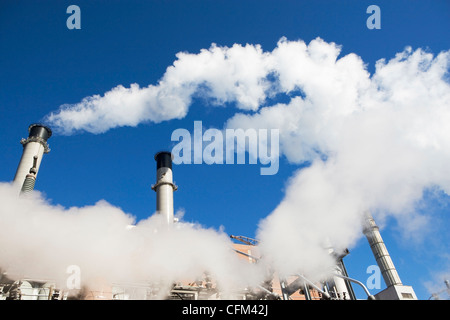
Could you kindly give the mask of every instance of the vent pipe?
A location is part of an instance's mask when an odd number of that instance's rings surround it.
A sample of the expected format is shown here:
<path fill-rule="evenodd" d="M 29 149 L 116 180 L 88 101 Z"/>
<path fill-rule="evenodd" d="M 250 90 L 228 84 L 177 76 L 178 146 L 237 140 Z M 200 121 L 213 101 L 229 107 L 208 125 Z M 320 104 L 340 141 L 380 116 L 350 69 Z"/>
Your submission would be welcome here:
<path fill-rule="evenodd" d="M 177 186 L 173 183 L 172 164 L 173 155 L 170 152 L 164 151 L 157 153 L 154 157 L 157 163 L 157 175 L 156 184 L 151 187 L 156 193 L 156 212 L 164 217 L 164 220 L 169 226 L 173 224 L 174 220 L 173 192 L 177 190 Z"/>
<path fill-rule="evenodd" d="M 51 137 L 52 133 L 51 129 L 46 126 L 39 124 L 31 124 L 28 129 L 29 135 L 27 139 L 23 139 L 20 141 L 23 146 L 23 152 L 13 182 L 19 190 L 24 184 L 25 180 L 29 174 L 33 175 L 35 181 L 44 153 L 49 153 L 50 149 L 48 145 L 47 140 Z M 31 183 L 30 179 L 27 184 Z M 34 182 L 33 187 L 34 189 Z"/>

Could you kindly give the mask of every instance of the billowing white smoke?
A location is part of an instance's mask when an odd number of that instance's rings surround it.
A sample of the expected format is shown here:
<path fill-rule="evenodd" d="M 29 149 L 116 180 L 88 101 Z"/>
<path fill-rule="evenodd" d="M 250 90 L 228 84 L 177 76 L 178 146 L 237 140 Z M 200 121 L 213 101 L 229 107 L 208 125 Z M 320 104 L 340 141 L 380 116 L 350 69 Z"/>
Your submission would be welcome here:
<path fill-rule="evenodd" d="M 282 42 L 272 53 L 280 63 L 279 84 L 286 93 L 300 88 L 304 97 L 295 97 L 288 103 L 263 108 L 253 115 L 238 114 L 228 121 L 227 126 L 237 128 L 280 128 L 280 148 L 289 161 L 296 163 L 311 161 L 311 167 L 297 171 L 289 182 L 285 198 L 275 211 L 260 224 L 259 235 L 262 251 L 270 252 L 279 269 L 292 272 L 299 268 L 314 275 L 323 273 L 332 263 L 321 248 L 329 244 L 338 248 L 351 247 L 361 236 L 361 214 L 369 209 L 378 215 L 392 214 L 402 220 L 406 213 L 409 221 L 402 226 L 410 233 L 426 228 L 427 218 L 416 213 L 413 206 L 421 199 L 424 189 L 437 187 L 450 195 L 450 169 L 447 164 L 450 160 L 450 87 L 448 81 L 449 52 L 440 53 L 436 58 L 420 49 L 414 52 L 408 48 L 389 62 L 379 61 L 371 78 L 357 55 L 349 55 L 337 60 L 338 50 L 330 45 L 319 42 L 322 54 L 318 55 L 303 44 Z M 300 254 L 292 254 L 292 249 Z"/>
<path fill-rule="evenodd" d="M 71 134 L 75 131 L 82 130 L 94 133 L 101 133 L 115 127 L 124 126 L 135 126 L 143 122 L 152 122 L 156 123 L 167 120 L 183 118 L 186 114 L 193 97 L 198 95 L 216 104 L 221 104 L 229 102 L 236 102 L 240 108 L 248 110 L 257 110 L 266 97 L 266 90 L 270 83 L 264 79 L 270 69 L 266 57 L 259 46 L 244 46 L 236 45 L 231 48 L 222 48 L 214 45 L 208 50 L 203 50 L 198 54 L 178 53 L 173 66 L 169 67 L 158 85 L 150 85 L 141 89 L 138 84 L 134 84 L 127 88 L 120 85 L 107 92 L 103 96 L 97 95 L 84 98 L 81 102 L 73 105 L 63 105 L 60 110 L 47 116 L 46 121 L 50 122 L 55 129 L 64 134 Z"/>
<path fill-rule="evenodd" d="M 194 97 L 202 97 L 216 104 L 233 103 L 247 113 L 234 115 L 225 125 L 230 128 L 279 128 L 280 138 L 280 152 L 292 163 L 311 162 L 311 166 L 298 171 L 289 181 L 285 198 L 274 212 L 261 222 L 258 234 L 265 257 L 272 259 L 277 268 L 284 273 L 322 274 L 332 263 L 323 247 L 330 245 L 339 248 L 351 246 L 360 236 L 361 212 L 371 209 L 375 215 L 395 214 L 398 219 L 408 213 L 408 228 L 417 228 L 427 222 L 426 216 L 415 214 L 414 206 L 426 188 L 436 187 L 448 194 L 450 190 L 450 107 L 449 65 L 450 51 L 442 52 L 436 56 L 421 49 L 407 48 L 389 61 L 379 60 L 373 75 L 369 74 L 362 59 L 353 53 L 339 58 L 340 46 L 317 39 L 310 42 L 281 40 L 273 51 L 265 52 L 257 45 L 236 45 L 230 48 L 214 46 L 197 54 L 179 53 L 173 66 L 168 68 L 158 85 L 141 88 L 135 85 L 128 89 L 119 86 L 102 96 L 88 97 L 78 104 L 66 106 L 46 119 L 66 134 L 79 130 L 100 133 L 117 126 L 132 126 L 149 120 L 155 122 L 184 117 Z M 283 94 L 290 102 L 269 105 L 268 100 Z"/>
<path fill-rule="evenodd" d="M 0 218 L 4 227 L 0 235 L 0 267 L 12 277 L 55 280 L 61 289 L 73 289 L 72 265 L 80 269 L 80 286 L 95 290 L 111 290 L 110 286 L 114 283 L 124 285 L 132 283 L 141 284 L 153 284 L 167 290 L 175 282 L 202 280 L 206 271 L 210 276 L 226 294 L 234 289 L 260 282 L 250 264 L 237 256 L 227 235 L 222 232 L 203 228 L 198 225 L 179 222 L 170 231 L 157 214 L 133 226 L 135 222 L 134 217 L 102 200 L 91 206 L 66 208 L 49 204 L 37 191 L 31 198 L 18 197 L 17 190 L 7 183 L 0 183 Z M 164 298 L 165 291 L 159 298 Z"/>

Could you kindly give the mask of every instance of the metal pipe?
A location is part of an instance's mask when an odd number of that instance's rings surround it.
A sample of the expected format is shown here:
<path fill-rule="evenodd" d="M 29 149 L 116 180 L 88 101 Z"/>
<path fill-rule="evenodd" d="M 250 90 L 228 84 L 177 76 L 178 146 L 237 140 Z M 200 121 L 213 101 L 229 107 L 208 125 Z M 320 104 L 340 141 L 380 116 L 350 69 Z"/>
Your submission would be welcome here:
<path fill-rule="evenodd" d="M 361 286 L 364 290 L 367 295 L 369 300 L 375 300 L 375 297 L 372 295 L 370 293 L 366 287 L 363 283 L 359 281 L 342 275 L 343 274 L 334 273 L 335 276 L 342 278 L 351 282 L 353 282 Z"/>
<path fill-rule="evenodd" d="M 350 296 L 350 300 L 356 300 L 356 296 L 354 292 L 353 288 L 351 284 L 348 280 L 345 280 L 346 285 Z M 343 259 L 341 258 L 338 263 L 338 265 L 343 275 L 348 277 L 348 273 L 345 266 Z"/>
<path fill-rule="evenodd" d="M 261 258 L 258 258 L 249 254 L 248 254 L 236 249 L 232 249 L 236 252 L 242 255 L 249 257 L 251 259 L 255 260 L 255 262 L 259 262 L 257 261 Z"/>
<path fill-rule="evenodd" d="M 282 278 L 280 278 L 280 286 L 282 294 L 282 295 L 283 300 L 289 300 L 289 297 L 290 295 L 287 290 L 287 284 L 286 279 Z"/>
<path fill-rule="evenodd" d="M 305 299 L 308 300 L 312 300 L 310 292 L 309 287 L 305 282 L 303 285 L 304 295 L 305 293 Z"/>
<path fill-rule="evenodd" d="M 312 287 L 322 294 L 326 299 L 330 299 L 331 298 L 329 294 L 328 293 L 324 291 L 316 285 L 311 281 L 300 274 L 296 274 L 296 276 L 300 277 L 302 279 L 306 282 Z"/>

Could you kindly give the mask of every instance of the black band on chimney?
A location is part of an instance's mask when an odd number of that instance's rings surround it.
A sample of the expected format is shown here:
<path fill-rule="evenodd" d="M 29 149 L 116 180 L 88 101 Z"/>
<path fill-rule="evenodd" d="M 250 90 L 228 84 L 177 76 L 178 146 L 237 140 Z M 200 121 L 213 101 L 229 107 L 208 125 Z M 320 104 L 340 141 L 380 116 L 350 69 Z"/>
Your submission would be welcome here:
<path fill-rule="evenodd" d="M 46 126 L 39 124 L 33 124 L 29 126 L 29 137 L 39 137 L 46 141 L 52 134 L 52 133 L 51 129 Z"/>
<path fill-rule="evenodd" d="M 171 152 L 165 151 L 161 151 L 156 154 L 155 157 L 154 157 L 157 162 L 157 169 L 161 168 L 162 167 L 166 167 L 172 169 L 172 156 Z"/>

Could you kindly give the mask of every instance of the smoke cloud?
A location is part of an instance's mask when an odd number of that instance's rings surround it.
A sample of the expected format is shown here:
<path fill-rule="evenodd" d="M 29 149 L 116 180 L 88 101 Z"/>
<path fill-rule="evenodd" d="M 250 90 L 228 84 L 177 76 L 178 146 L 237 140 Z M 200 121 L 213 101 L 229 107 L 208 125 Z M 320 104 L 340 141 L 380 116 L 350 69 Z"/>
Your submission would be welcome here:
<path fill-rule="evenodd" d="M 182 118 L 186 115 L 193 98 L 198 97 L 206 99 L 213 104 L 236 103 L 239 108 L 247 110 L 257 110 L 260 104 L 266 98 L 266 89 L 271 85 L 265 78 L 270 69 L 268 55 L 258 46 L 247 45 L 243 46 L 237 44 L 230 48 L 224 48 L 214 45 L 208 50 L 204 49 L 198 54 L 192 54 L 181 52 L 177 54 L 177 60 L 170 66 L 158 84 L 142 88 L 138 84 L 134 84 L 127 88 L 120 85 L 102 95 L 95 95 L 84 98 L 80 103 L 63 105 L 60 110 L 47 116 L 45 121 L 51 123 L 56 130 L 63 134 L 72 134 L 78 131 L 85 131 L 97 134 L 102 133 L 112 128 L 123 126 L 135 126 L 143 122 L 150 122 L 157 123 L 163 121 Z"/>
<path fill-rule="evenodd" d="M 378 61 L 374 75 L 370 76 L 360 58 L 353 54 L 337 59 L 339 52 L 335 46 L 318 41 L 308 47 L 298 42 L 281 42 L 272 54 L 280 64 L 277 68 L 280 72 L 279 83 L 285 92 L 301 91 L 301 95 L 291 99 L 289 103 L 265 107 L 254 114 L 237 114 L 228 121 L 227 126 L 237 128 L 280 128 L 280 149 L 291 163 L 312 162 L 309 167 L 296 172 L 288 183 L 285 198 L 269 217 L 261 221 L 258 236 L 261 240 L 260 250 L 270 253 L 280 269 L 292 272 L 299 267 L 307 272 L 317 271 L 330 264 L 325 251 L 320 249 L 326 242 L 337 248 L 352 247 L 361 236 L 362 213 L 369 209 L 377 217 L 393 216 L 404 221 L 403 216 L 408 215 L 408 223 L 402 223 L 403 232 L 420 236 L 420 229 L 429 229 L 430 219 L 415 210 L 415 206 L 422 198 L 424 190 L 437 187 L 448 195 L 450 191 L 450 172 L 447 164 L 450 159 L 450 132 L 447 124 L 450 119 L 450 87 L 448 82 L 449 52 L 442 52 L 436 57 L 420 49 L 413 51 L 409 47 L 389 61 Z M 293 246 L 299 255 L 290 254 Z"/>
<path fill-rule="evenodd" d="M 0 233 L 0 259 L 1 267 L 8 272 L 9 277 L 55 280 L 61 290 L 67 288 L 67 282 L 70 277 L 66 269 L 71 266 L 79 266 L 81 286 L 94 290 L 107 290 L 113 284 L 155 284 L 163 289 L 160 298 L 167 294 L 173 283 L 203 279 L 206 271 L 225 295 L 246 285 L 257 284 L 262 280 L 257 278 L 254 266 L 237 256 L 227 235 L 223 232 L 204 228 L 195 224 L 178 222 L 170 231 L 157 214 L 135 224 L 135 218 L 129 214 L 103 200 L 89 206 L 68 208 L 52 205 L 37 192 L 31 197 L 18 197 L 17 190 L 7 183 L 0 183 L 0 216 L 3 226 L 9 226 Z"/>
<path fill-rule="evenodd" d="M 195 54 L 179 53 L 173 65 L 169 67 L 157 85 L 140 88 L 137 84 L 127 88 L 119 86 L 101 96 L 97 95 L 83 99 L 80 103 L 62 106 L 58 111 L 47 116 L 47 121 L 66 135 L 82 130 L 98 134 L 118 126 L 134 126 L 142 122 L 157 122 L 185 117 L 193 98 L 203 98 L 213 105 L 232 104 L 245 113 L 237 113 L 224 124 L 228 128 L 280 129 L 280 153 L 289 161 L 296 164 L 311 163 L 305 168 L 298 170 L 288 182 L 284 199 L 270 215 L 261 221 L 258 231 L 263 256 L 269 260 L 283 273 L 288 274 L 301 272 L 316 276 L 322 275 L 333 264 L 324 248 L 330 245 L 338 249 L 353 246 L 361 236 L 361 213 L 370 209 L 376 218 L 392 215 L 399 218 L 407 214 L 409 223 L 402 226 L 416 231 L 430 221 L 414 209 L 426 188 L 436 188 L 450 194 L 450 101 L 449 72 L 450 50 L 435 55 L 422 49 L 414 50 L 408 47 L 390 60 L 381 59 L 376 63 L 375 72 L 371 75 L 361 57 L 355 54 L 341 55 L 341 47 L 334 43 L 328 43 L 318 38 L 307 44 L 302 41 L 289 41 L 283 37 L 272 52 L 264 52 L 259 45 L 235 45 L 230 48 L 214 45 Z M 288 98 L 288 102 L 270 105 L 270 100 L 280 95 Z M 124 215 L 120 215 L 122 222 L 127 222 Z M 106 228 L 98 222 L 97 227 Z"/>

